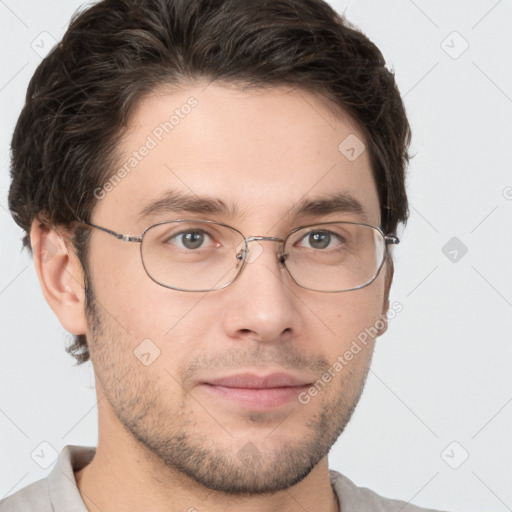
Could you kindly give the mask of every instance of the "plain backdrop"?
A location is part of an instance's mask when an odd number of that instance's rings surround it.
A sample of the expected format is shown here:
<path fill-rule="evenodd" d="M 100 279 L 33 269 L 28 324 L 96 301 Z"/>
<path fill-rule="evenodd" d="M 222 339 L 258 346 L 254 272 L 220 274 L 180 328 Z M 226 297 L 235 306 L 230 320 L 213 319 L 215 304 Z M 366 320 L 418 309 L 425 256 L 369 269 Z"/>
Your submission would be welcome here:
<path fill-rule="evenodd" d="M 496 0 L 331 0 L 331 4 L 378 45 L 396 76 L 413 129 L 412 158 L 407 184 L 412 214 L 406 228 L 399 231 L 401 243 L 394 251 L 395 275 L 390 301 L 400 303 L 404 309 L 391 321 L 388 332 L 378 340 L 373 363 L 362 399 L 349 425 L 330 453 L 330 467 L 383 495 L 399 498 L 425 507 L 471 512 L 512 510 L 512 221 L 512 1 Z M 8 213 L 9 144 L 30 77 L 52 43 L 61 38 L 72 13 L 83 3 L 77 0 L 0 0 L 0 221 L 1 227 L 0 280 L 1 344 L 0 373 L 0 499 L 44 476 L 53 468 L 53 456 L 67 444 L 95 445 L 97 440 L 97 412 L 91 365 L 76 367 L 64 348 L 70 340 L 42 296 L 31 259 L 21 248 L 21 232 Z M 43 468 L 34 455 L 37 450 L 47 453 Z"/>

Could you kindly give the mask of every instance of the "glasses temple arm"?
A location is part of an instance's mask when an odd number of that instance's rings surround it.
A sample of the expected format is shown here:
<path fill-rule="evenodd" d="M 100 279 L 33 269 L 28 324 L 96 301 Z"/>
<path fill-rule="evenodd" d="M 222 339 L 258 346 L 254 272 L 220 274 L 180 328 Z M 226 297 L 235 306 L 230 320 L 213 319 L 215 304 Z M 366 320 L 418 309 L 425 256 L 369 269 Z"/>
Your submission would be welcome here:
<path fill-rule="evenodd" d="M 386 245 L 391 244 L 399 244 L 400 242 L 399 238 L 395 235 L 385 235 L 384 238 Z"/>
<path fill-rule="evenodd" d="M 122 234 L 118 233 L 114 231 L 94 224 L 78 219 L 77 218 L 77 222 L 102 231 L 113 236 L 118 239 L 127 242 L 141 242 L 142 238 L 141 236 L 134 236 Z"/>

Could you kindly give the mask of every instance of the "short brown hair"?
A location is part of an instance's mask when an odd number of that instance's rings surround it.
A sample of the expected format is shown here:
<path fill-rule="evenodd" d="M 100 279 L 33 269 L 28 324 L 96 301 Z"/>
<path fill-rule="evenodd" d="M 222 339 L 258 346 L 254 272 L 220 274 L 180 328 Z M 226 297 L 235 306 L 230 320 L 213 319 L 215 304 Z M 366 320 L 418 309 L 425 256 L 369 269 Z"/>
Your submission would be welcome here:
<path fill-rule="evenodd" d="M 13 134 L 9 207 L 15 221 L 25 232 L 22 246 L 30 248 L 29 232 L 32 221 L 37 218 L 54 225 L 69 228 L 78 217 L 88 221 L 97 200 L 93 192 L 114 173 L 120 139 L 137 102 L 145 94 L 162 84 L 181 85 L 200 79 L 233 83 L 253 87 L 291 85 L 322 95 L 336 103 L 352 116 L 365 136 L 380 201 L 382 228 L 386 233 L 395 231 L 399 222 L 406 223 L 409 215 L 405 181 L 411 132 L 393 72 L 389 70 L 379 49 L 363 34 L 322 0 L 103 0 L 74 17 L 62 40 L 39 65 L 28 87 L 25 104 Z M 73 243 L 86 277 L 86 307 L 91 311 L 93 298 L 87 266 L 88 229 L 75 228 Z M 85 335 L 79 335 L 67 350 L 81 363 L 90 359 Z"/>

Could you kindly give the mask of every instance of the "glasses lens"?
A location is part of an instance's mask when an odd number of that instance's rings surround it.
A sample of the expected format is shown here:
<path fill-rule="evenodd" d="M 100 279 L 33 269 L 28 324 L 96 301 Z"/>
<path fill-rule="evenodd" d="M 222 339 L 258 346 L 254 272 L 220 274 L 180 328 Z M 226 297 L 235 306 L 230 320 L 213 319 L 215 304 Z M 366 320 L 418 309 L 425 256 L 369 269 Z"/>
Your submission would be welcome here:
<path fill-rule="evenodd" d="M 216 223 L 205 221 L 173 221 L 155 225 L 145 232 L 141 248 L 144 267 L 152 279 L 162 285 L 185 291 L 205 291 L 219 289 L 230 283 L 236 276 L 242 263 L 236 256 L 245 245 L 243 236 L 234 229 Z"/>
<path fill-rule="evenodd" d="M 286 266 L 290 274 L 298 284 L 306 288 L 319 291 L 345 291 L 361 287 L 368 284 L 376 277 L 384 260 L 385 254 L 385 241 L 379 230 L 369 226 L 345 223 L 332 223 L 306 227 L 291 234 L 286 242 L 285 251 L 288 255 L 286 261 Z"/>

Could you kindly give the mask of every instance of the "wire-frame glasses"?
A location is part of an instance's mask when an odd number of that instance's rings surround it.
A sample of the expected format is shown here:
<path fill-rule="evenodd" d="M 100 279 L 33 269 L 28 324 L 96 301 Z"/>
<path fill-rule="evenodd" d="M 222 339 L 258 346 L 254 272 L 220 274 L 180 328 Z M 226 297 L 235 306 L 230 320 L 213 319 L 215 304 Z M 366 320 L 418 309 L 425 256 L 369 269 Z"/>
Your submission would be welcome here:
<path fill-rule="evenodd" d="M 324 222 L 297 227 L 288 233 L 285 238 L 258 236 L 247 237 L 234 227 L 219 222 L 208 220 L 180 219 L 156 223 L 145 229 L 141 235 L 135 236 L 120 233 L 82 220 L 77 220 L 82 224 L 98 229 L 123 241 L 140 243 L 140 251 L 143 266 L 149 277 L 158 284 L 178 291 L 203 292 L 222 289 L 234 282 L 245 266 L 255 260 L 262 249 L 261 245 L 249 256 L 249 242 L 271 241 L 279 243 L 277 257 L 296 284 L 306 289 L 323 292 L 341 292 L 361 289 L 376 280 L 387 256 L 387 244 L 399 244 L 399 239 L 393 234 L 385 235 L 380 228 L 368 224 L 343 221 Z"/>

